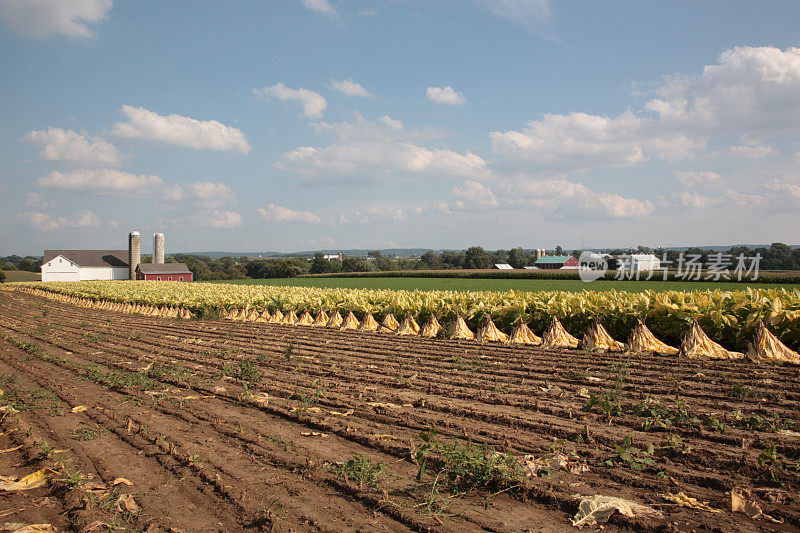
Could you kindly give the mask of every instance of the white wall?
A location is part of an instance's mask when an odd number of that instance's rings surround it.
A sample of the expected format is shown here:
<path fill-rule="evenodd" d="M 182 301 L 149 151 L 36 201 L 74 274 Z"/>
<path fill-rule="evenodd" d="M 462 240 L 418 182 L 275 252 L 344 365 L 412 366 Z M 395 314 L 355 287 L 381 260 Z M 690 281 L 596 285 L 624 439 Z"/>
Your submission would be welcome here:
<path fill-rule="evenodd" d="M 125 280 L 129 279 L 129 271 L 127 267 L 80 267 L 62 256 L 57 256 L 47 263 L 43 264 L 41 268 L 42 272 L 42 281 L 68 281 L 91 280 Z"/>
<path fill-rule="evenodd" d="M 81 267 L 79 270 L 79 280 L 122 280 L 129 279 L 129 269 L 126 267 L 122 268 L 112 267 Z"/>

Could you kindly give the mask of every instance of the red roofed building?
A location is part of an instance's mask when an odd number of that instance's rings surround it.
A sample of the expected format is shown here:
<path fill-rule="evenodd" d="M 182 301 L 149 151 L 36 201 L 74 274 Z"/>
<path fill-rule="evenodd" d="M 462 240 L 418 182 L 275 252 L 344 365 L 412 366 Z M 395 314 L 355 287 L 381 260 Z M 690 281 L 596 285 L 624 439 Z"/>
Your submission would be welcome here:
<path fill-rule="evenodd" d="M 193 274 L 184 263 L 142 263 L 137 266 L 136 271 L 136 280 L 157 281 L 184 281 L 189 282 L 193 281 Z"/>

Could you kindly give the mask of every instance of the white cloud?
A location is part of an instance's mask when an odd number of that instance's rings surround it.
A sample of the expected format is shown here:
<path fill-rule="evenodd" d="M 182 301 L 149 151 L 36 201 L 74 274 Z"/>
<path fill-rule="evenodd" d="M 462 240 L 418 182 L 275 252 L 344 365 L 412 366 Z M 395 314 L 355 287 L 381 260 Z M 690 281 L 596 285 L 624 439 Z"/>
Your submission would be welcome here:
<path fill-rule="evenodd" d="M 421 214 L 421 208 L 417 207 L 410 210 L 390 205 L 375 205 L 350 212 L 340 215 L 339 220 L 339 224 L 358 224 L 364 226 L 374 224 L 384 225 L 387 224 L 392 225 L 404 222 L 406 221 L 410 213 L 417 214 Z"/>
<path fill-rule="evenodd" d="M 711 171 L 678 171 L 676 174 L 677 179 L 683 184 L 690 187 L 701 186 L 716 186 L 721 185 L 724 181 L 718 173 Z"/>
<path fill-rule="evenodd" d="M 277 205 L 273 204 L 269 204 L 267 209 L 259 208 L 256 211 L 260 216 L 269 222 L 276 223 L 305 223 L 316 224 L 321 222 L 320 218 L 310 211 L 298 211 Z"/>
<path fill-rule="evenodd" d="M 91 137 L 79 134 L 71 130 L 65 130 L 51 127 L 46 130 L 34 130 L 27 133 L 25 139 L 41 148 L 40 158 L 50 161 L 95 166 L 118 166 L 121 162 L 121 157 L 115 146 L 101 137 Z"/>
<path fill-rule="evenodd" d="M 530 121 L 522 131 L 490 132 L 493 152 L 503 158 L 497 162 L 500 166 L 509 165 L 531 165 L 537 170 L 553 169 L 582 171 L 596 167 L 618 167 L 634 165 L 646 161 L 649 152 L 667 159 L 678 159 L 690 155 L 697 144 L 682 134 L 670 134 L 658 135 L 653 129 L 652 123 L 634 115 L 631 111 L 627 111 L 615 118 L 574 112 L 566 115 L 558 114 L 545 114 L 540 121 Z"/>
<path fill-rule="evenodd" d="M 42 210 L 44 209 L 48 209 L 54 206 L 57 203 L 54 201 L 47 201 L 39 194 L 34 192 L 29 194 L 26 199 L 26 206 L 29 207 Z"/>
<path fill-rule="evenodd" d="M 112 6 L 112 0 L 0 0 L 0 16 L 5 26 L 14 31 L 33 39 L 41 39 L 54 35 L 61 34 L 71 37 L 79 37 L 90 38 L 94 36 L 87 24 L 105 21 Z"/>
<path fill-rule="evenodd" d="M 20 214 L 19 218 L 25 222 L 32 228 L 38 231 L 51 231 L 63 228 L 79 228 L 100 227 L 100 219 L 92 212 L 87 210 L 83 210 L 72 216 L 68 217 L 53 216 L 47 213 L 36 211 L 31 211 Z"/>
<path fill-rule="evenodd" d="M 476 0 L 478 4 L 483 6 L 495 15 L 506 19 L 543 37 L 554 38 L 550 27 L 551 14 L 548 0 Z"/>
<path fill-rule="evenodd" d="M 208 215 L 200 217 L 201 225 L 219 229 L 228 229 L 241 226 L 243 223 L 240 214 L 236 212 L 217 209 Z"/>
<path fill-rule="evenodd" d="M 276 167 L 295 175 L 299 181 L 308 184 L 335 183 L 373 183 L 384 180 L 414 177 L 461 178 L 476 178 L 487 175 L 485 160 L 471 152 L 461 153 L 446 149 L 423 147 L 416 143 L 425 135 L 406 131 L 400 122 L 385 116 L 376 122 L 368 120 L 356 113 L 353 119 L 334 124 L 322 122 L 313 125 L 318 132 L 334 135 L 334 143 L 321 148 L 306 146 L 284 153 Z"/>
<path fill-rule="evenodd" d="M 768 157 L 774 154 L 775 150 L 770 146 L 759 146 L 738 145 L 734 146 L 731 146 L 722 151 L 722 155 L 728 155 L 750 160 L 756 160 Z"/>
<path fill-rule="evenodd" d="M 374 96 L 362 86 L 351 79 L 341 80 L 335 80 L 331 79 L 330 84 L 331 88 L 344 94 L 349 97 L 361 97 L 374 98 Z"/>
<path fill-rule="evenodd" d="M 83 191 L 100 194 L 118 194 L 140 196 L 151 194 L 153 188 L 161 188 L 163 182 L 159 177 L 152 175 L 137 175 L 112 169 L 80 169 L 68 172 L 52 171 L 48 176 L 38 178 L 39 186 L 70 190 Z"/>
<path fill-rule="evenodd" d="M 282 101 L 295 101 L 300 102 L 303 106 L 303 114 L 310 119 L 317 119 L 321 118 L 327 107 L 327 102 L 323 96 L 313 91 L 301 87 L 297 89 L 291 89 L 281 82 L 261 89 L 253 89 L 254 94 L 261 97 L 266 100 L 270 98 L 277 98 Z"/>
<path fill-rule="evenodd" d="M 179 184 L 174 184 L 166 185 L 163 190 L 164 200 L 174 202 L 178 202 L 187 200 L 207 209 L 218 208 L 224 205 L 235 202 L 235 195 L 227 184 L 211 182 L 197 182 L 183 185 Z"/>
<path fill-rule="evenodd" d="M 122 138 L 140 139 L 203 150 L 237 151 L 246 154 L 250 152 L 250 147 L 244 135 L 239 129 L 227 126 L 215 120 L 203 121 L 176 114 L 163 116 L 142 107 L 136 107 L 125 105 L 120 110 L 127 116 L 127 121 L 116 123 L 111 134 Z"/>
<path fill-rule="evenodd" d="M 735 128 L 775 130 L 782 129 L 797 130 L 800 125 L 800 48 L 789 48 L 784 51 L 774 47 L 737 47 L 724 52 L 719 56 L 717 64 L 705 66 L 701 75 L 695 77 L 675 76 L 668 78 L 656 91 L 657 97 L 646 104 L 646 108 L 657 113 L 662 125 L 709 133 L 723 133 Z"/>
<path fill-rule="evenodd" d="M 487 209 L 496 208 L 499 204 L 498 200 L 491 189 L 478 182 L 469 180 L 454 186 L 451 190 L 451 196 L 454 198 L 453 207 L 457 209 Z"/>
<path fill-rule="evenodd" d="M 579 211 L 592 217 L 609 218 L 636 218 L 651 214 L 656 209 L 652 201 L 629 198 L 613 193 L 595 191 L 582 184 L 564 179 L 543 179 L 535 180 L 514 181 L 503 184 L 503 196 L 508 205 L 522 207 L 534 207 L 540 210 L 558 213 L 559 218 L 570 217 L 572 212 Z"/>
<path fill-rule="evenodd" d="M 333 7 L 330 4 L 328 0 L 302 0 L 302 5 L 308 9 L 321 13 L 331 15 L 336 15 L 337 13 Z"/>
<path fill-rule="evenodd" d="M 697 193 L 687 192 L 679 192 L 672 195 L 674 203 L 681 207 L 687 207 L 697 209 L 706 208 L 710 206 L 714 203 L 711 198 Z"/>
<path fill-rule="evenodd" d="M 452 105 L 462 105 L 467 102 L 461 91 L 455 91 L 451 86 L 446 86 L 444 87 L 428 87 L 426 90 L 426 97 L 434 103 Z"/>

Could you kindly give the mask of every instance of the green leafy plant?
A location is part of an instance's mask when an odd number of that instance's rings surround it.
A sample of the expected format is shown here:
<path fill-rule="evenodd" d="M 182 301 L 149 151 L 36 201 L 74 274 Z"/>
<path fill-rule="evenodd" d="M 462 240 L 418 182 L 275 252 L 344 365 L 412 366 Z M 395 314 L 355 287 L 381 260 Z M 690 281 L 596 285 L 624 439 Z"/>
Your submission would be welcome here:
<path fill-rule="evenodd" d="M 328 469 L 339 479 L 347 483 L 352 481 L 358 484 L 360 490 L 366 486 L 371 487 L 378 487 L 380 477 L 386 468 L 384 464 L 374 462 L 368 458 L 363 454 L 359 454 L 350 459 L 345 462 L 339 463 L 335 463 L 328 465 Z"/>
<path fill-rule="evenodd" d="M 605 461 L 606 466 L 612 467 L 616 464 L 623 464 L 629 468 L 640 471 L 649 468 L 653 468 L 656 464 L 653 456 L 654 452 L 654 446 L 650 443 L 644 450 L 633 445 L 632 439 L 629 434 L 623 439 L 622 443 L 616 445 L 617 455 Z"/>

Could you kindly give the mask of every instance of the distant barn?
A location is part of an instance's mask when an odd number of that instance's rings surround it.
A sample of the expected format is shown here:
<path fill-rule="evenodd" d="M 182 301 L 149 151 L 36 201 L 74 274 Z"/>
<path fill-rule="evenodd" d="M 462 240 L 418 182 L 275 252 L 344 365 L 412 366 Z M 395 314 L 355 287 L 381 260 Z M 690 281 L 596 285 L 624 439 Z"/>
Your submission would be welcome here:
<path fill-rule="evenodd" d="M 567 256 L 546 256 L 542 257 L 535 262 L 535 266 L 541 269 L 577 269 L 579 265 L 578 259 L 571 255 Z"/>
<path fill-rule="evenodd" d="M 136 280 L 157 281 L 193 281 L 193 274 L 184 263 L 142 263 L 137 266 L 136 271 Z"/>

